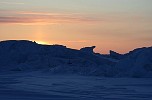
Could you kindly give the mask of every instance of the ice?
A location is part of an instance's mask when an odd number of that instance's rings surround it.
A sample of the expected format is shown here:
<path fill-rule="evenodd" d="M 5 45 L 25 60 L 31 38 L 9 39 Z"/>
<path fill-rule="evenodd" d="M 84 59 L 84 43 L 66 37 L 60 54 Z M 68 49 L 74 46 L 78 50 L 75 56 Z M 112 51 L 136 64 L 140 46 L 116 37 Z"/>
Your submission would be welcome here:
<path fill-rule="evenodd" d="M 152 79 L 150 78 L 105 78 L 89 76 L 69 75 L 53 75 L 48 73 L 38 72 L 32 72 L 30 73 L 24 73 L 4 75 L 0 75 L 0 78 L 2 82 L 0 84 L 1 88 L 0 89 L 0 98 L 3 100 L 47 100 L 51 99 L 56 100 L 85 100 L 83 99 L 90 100 L 151 100 L 152 98 Z"/>
<path fill-rule="evenodd" d="M 95 46 L 91 47 L 86 47 L 80 50 L 72 49 L 62 45 L 41 45 L 31 41 L 23 40 L 19 41 L 15 40 L 8 41 L 4 41 L 0 42 L 0 100 L 63 100 L 118 100 L 152 100 L 152 47 L 139 48 L 122 55 L 111 50 L 111 54 L 106 55 L 92 52 Z"/>
<path fill-rule="evenodd" d="M 139 48 L 122 55 L 113 51 L 111 51 L 109 55 L 100 54 L 98 53 L 94 53 L 93 50 L 96 46 L 81 48 L 83 49 L 78 50 L 67 48 L 66 46 L 60 45 L 42 45 L 38 44 L 35 42 L 24 40 L 12 40 L 8 41 L 1 41 L 0 44 L 0 71 L 1 73 L 10 71 L 19 72 L 19 71 L 23 72 L 27 71 L 44 70 L 51 72 L 49 73 L 60 74 L 71 74 L 88 75 L 106 77 L 152 77 L 152 47 L 149 47 Z"/>

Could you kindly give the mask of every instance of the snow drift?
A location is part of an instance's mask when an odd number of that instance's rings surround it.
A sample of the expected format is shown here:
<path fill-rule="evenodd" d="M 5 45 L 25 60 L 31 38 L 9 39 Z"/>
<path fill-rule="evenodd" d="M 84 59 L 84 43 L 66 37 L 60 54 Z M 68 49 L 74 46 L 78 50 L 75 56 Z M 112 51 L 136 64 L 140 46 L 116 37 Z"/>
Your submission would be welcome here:
<path fill-rule="evenodd" d="M 110 54 L 105 56 L 106 55 L 98 54 L 94 53 L 93 50 L 96 46 L 81 48 L 83 49 L 78 50 L 67 48 L 66 46 L 60 45 L 44 45 L 38 44 L 35 42 L 24 40 L 16 41 L 18 40 L 12 40 L 8 41 L 1 41 L 0 44 L 0 72 L 17 71 L 17 72 L 28 71 L 41 70 L 56 74 L 71 74 L 92 75 L 100 76 L 113 77 L 152 77 L 152 47 L 136 49 L 126 54 L 122 55 L 119 54 L 113 51 L 110 51 Z"/>

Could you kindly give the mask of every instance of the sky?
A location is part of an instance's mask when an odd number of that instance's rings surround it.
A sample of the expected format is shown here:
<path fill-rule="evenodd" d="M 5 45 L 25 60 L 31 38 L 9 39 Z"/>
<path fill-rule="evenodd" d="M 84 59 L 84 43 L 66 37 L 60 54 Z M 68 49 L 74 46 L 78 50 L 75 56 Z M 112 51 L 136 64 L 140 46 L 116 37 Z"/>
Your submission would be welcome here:
<path fill-rule="evenodd" d="M 44 44 L 60 44 L 65 45 L 70 48 L 79 49 L 86 46 L 97 46 L 94 52 L 104 53 L 108 53 L 110 49 L 120 53 L 125 53 L 135 48 L 142 47 L 152 46 L 152 0 L 0 0 L 0 41 L 7 40 L 29 40 Z"/>

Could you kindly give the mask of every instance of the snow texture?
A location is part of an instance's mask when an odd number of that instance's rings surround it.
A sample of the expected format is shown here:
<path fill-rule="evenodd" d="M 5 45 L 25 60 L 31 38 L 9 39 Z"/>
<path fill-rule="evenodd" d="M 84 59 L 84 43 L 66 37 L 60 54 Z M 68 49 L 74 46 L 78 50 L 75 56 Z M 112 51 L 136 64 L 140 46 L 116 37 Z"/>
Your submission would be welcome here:
<path fill-rule="evenodd" d="M 3 100 L 85 100 L 83 99 L 90 100 L 152 100 L 152 82 L 151 78 L 110 78 L 92 77 L 72 75 L 52 75 L 48 73 L 41 72 L 35 71 L 36 72 L 21 73 L 15 74 L 17 73 L 5 74 L 0 74 L 0 99 Z"/>
<path fill-rule="evenodd" d="M 122 55 L 113 51 L 110 51 L 110 54 L 106 55 L 101 54 L 92 52 L 95 46 L 82 48 L 81 50 L 70 49 L 65 46 L 61 45 L 42 45 L 35 42 L 24 40 L 17 41 L 15 40 L 11 40 L 9 41 L 4 41 L 0 42 L 0 100 L 86 100 L 148 100 L 152 100 L 152 47 L 139 48 Z"/>
<path fill-rule="evenodd" d="M 82 49 L 78 50 L 67 48 L 66 46 L 60 45 L 44 45 L 38 44 L 35 42 L 24 40 L 12 40 L 8 41 L 1 41 L 0 44 L 0 72 L 3 73 L 11 71 L 14 72 L 23 72 L 40 70 L 47 71 L 53 74 L 67 74 L 88 75 L 94 76 L 109 77 L 152 77 L 152 47 L 148 47 L 140 48 L 133 50 L 126 54 L 120 54 L 113 51 L 112 52 L 111 50 L 109 55 L 98 54 L 93 52 L 94 47 L 96 46 L 82 48 Z"/>

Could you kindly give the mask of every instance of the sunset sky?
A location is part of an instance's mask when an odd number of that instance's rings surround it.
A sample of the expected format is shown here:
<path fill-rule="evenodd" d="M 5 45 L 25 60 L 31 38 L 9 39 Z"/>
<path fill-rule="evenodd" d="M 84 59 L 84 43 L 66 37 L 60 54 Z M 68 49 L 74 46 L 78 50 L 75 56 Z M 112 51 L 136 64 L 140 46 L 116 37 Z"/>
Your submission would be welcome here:
<path fill-rule="evenodd" d="M 128 51 L 138 47 L 152 46 L 152 0 L 0 0 L 0 41 L 5 40 L 29 40 L 36 41 L 40 43 L 49 44 L 62 44 L 68 47 L 78 49 L 85 46 L 93 46 L 93 45 L 97 46 L 96 52 L 104 53 L 108 53 L 109 50 L 113 50 L 122 53 L 128 52 Z"/>

